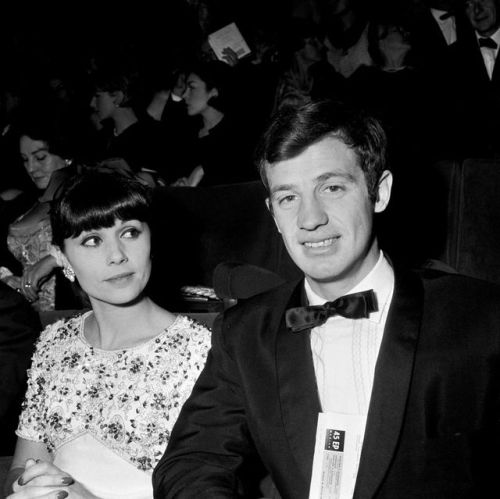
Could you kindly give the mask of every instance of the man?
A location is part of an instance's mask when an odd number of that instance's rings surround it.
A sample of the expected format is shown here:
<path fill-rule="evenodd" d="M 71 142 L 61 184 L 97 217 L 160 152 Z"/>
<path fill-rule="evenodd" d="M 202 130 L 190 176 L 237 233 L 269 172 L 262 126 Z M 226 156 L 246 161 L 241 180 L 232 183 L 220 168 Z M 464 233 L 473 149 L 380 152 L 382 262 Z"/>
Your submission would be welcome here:
<path fill-rule="evenodd" d="M 437 273 L 427 276 L 396 269 L 380 249 L 374 231 L 374 214 L 384 211 L 390 199 L 392 176 L 385 168 L 385 135 L 377 121 L 334 103 L 322 101 L 279 112 L 265 134 L 260 155 L 261 175 L 269 191 L 268 206 L 290 254 L 305 276 L 301 282 L 287 283 L 226 311 L 218 320 L 213 335 L 213 346 L 206 365 L 172 433 L 170 444 L 153 475 L 156 498 L 239 497 L 246 464 L 260 459 L 283 498 L 306 499 L 321 460 L 313 460 L 318 422 L 325 416 L 345 419 L 348 426 L 358 424 L 360 456 L 344 454 L 351 461 L 350 474 L 342 473 L 344 483 L 353 482 L 338 497 L 373 498 L 441 498 L 498 497 L 496 477 L 499 464 L 500 342 L 500 291 L 496 286 L 460 276 Z M 325 483 L 340 479 L 338 466 L 325 476 Z M 324 309 L 300 307 L 306 304 L 314 306 L 334 301 Z"/>
<path fill-rule="evenodd" d="M 490 157 L 500 153 L 500 66 L 497 62 L 498 49 L 500 42 L 500 18 L 498 10 L 498 0 L 464 0 L 463 5 L 466 16 L 473 32 L 459 40 L 450 48 L 451 60 L 451 73 L 453 84 L 450 88 L 457 115 L 452 119 L 456 124 L 456 144 L 458 150 L 463 151 L 462 156 L 469 157 Z"/>
<path fill-rule="evenodd" d="M 0 282 L 0 426 L 1 430 L 0 447 L 0 456 L 13 454 L 16 438 L 15 431 L 23 397 L 26 389 L 26 370 L 29 366 L 34 344 L 41 330 L 41 326 L 38 315 L 20 293 L 18 293 L 2 282 Z"/>

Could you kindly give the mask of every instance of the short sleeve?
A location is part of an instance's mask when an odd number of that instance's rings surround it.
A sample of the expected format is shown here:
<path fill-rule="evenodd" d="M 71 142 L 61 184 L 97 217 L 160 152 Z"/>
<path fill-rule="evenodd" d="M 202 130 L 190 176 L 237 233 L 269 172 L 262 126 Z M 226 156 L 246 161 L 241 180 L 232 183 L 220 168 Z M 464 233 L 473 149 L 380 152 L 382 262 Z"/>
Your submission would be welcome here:
<path fill-rule="evenodd" d="M 17 430 L 16 435 L 27 440 L 46 443 L 50 450 L 47 431 L 47 422 L 45 416 L 48 395 L 47 391 L 50 384 L 51 361 L 50 354 L 54 340 L 55 334 L 63 322 L 59 321 L 54 324 L 48 326 L 41 334 L 36 346 L 35 353 L 33 354 L 31 366 L 28 372 L 28 382 L 26 394 L 22 405 L 22 409 Z"/>

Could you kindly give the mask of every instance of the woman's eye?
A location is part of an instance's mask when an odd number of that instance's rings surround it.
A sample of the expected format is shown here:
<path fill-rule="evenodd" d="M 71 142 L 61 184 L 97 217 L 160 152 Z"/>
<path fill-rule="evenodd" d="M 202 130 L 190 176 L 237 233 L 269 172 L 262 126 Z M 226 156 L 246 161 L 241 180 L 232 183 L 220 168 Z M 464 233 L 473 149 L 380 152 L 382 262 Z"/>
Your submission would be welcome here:
<path fill-rule="evenodd" d="M 139 236 L 141 232 L 139 229 L 135 228 L 132 227 L 127 229 L 122 233 L 122 237 L 126 238 L 135 239 Z"/>
<path fill-rule="evenodd" d="M 47 157 L 47 155 L 41 155 L 39 156 L 35 156 L 35 159 L 40 162 L 44 161 Z"/>
<path fill-rule="evenodd" d="M 90 236 L 83 239 L 81 244 L 84 246 L 89 247 L 97 247 L 100 242 L 100 238 L 96 236 Z"/>

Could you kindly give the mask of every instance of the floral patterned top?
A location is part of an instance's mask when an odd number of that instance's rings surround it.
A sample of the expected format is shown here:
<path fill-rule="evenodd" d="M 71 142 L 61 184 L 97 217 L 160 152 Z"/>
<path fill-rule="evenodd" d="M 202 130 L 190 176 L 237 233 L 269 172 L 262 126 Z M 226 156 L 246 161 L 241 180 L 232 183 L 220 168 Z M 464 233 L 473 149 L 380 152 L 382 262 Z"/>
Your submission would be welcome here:
<path fill-rule="evenodd" d="M 29 373 L 28 387 L 17 432 L 18 436 L 28 440 L 45 443 L 50 452 L 57 453 L 58 448 L 67 442 L 87 432 L 98 441 L 141 470 L 151 472 L 165 451 L 171 431 L 180 411 L 204 365 L 210 344 L 210 332 L 205 327 L 185 316 L 179 315 L 172 324 L 159 335 L 139 345 L 127 349 L 107 351 L 90 346 L 83 334 L 84 320 L 92 311 L 49 325 L 42 333 L 38 342 Z"/>
<path fill-rule="evenodd" d="M 50 220 L 48 216 L 42 219 L 33 226 L 18 228 L 13 224 L 9 227 L 9 231 L 7 239 L 7 244 L 10 251 L 18 261 L 22 263 L 23 268 L 34 264 L 49 253 L 51 247 L 52 235 Z M 39 297 L 36 301 L 32 303 L 33 308 L 38 311 L 45 311 L 54 310 L 55 306 L 55 277 L 53 274 L 40 288 Z M 24 215 L 16 219 L 16 222 L 22 219 Z"/>

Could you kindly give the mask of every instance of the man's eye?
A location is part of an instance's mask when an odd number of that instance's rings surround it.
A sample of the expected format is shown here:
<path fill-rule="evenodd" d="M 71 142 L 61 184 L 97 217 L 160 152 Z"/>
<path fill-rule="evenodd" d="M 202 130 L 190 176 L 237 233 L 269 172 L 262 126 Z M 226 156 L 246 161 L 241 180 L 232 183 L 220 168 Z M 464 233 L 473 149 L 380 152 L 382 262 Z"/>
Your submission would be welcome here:
<path fill-rule="evenodd" d="M 83 239 L 81 244 L 84 246 L 89 247 L 97 247 L 100 242 L 100 238 L 99 238 L 96 236 L 90 236 Z"/>
<path fill-rule="evenodd" d="M 296 198 L 296 196 L 294 195 L 285 195 L 287 196 L 280 197 L 278 200 L 278 204 L 281 205 L 288 205 L 292 203 Z"/>
<path fill-rule="evenodd" d="M 325 186 L 325 191 L 332 193 L 336 193 L 341 191 L 343 190 L 343 186 L 335 184 L 331 184 L 333 185 L 329 185 Z"/>

